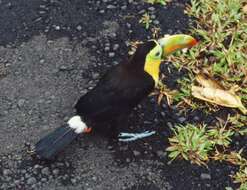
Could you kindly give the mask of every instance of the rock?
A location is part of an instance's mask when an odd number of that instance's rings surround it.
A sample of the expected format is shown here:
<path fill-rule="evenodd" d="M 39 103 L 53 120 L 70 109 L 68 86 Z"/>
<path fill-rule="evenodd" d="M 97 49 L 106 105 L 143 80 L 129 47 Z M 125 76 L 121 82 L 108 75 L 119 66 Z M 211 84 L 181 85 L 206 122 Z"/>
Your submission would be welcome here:
<path fill-rule="evenodd" d="M 114 52 L 110 52 L 109 55 L 110 58 L 115 56 L 115 53 Z"/>
<path fill-rule="evenodd" d="M 125 5 L 123 6 L 121 6 L 122 11 L 123 10 L 127 9 L 127 6 Z"/>
<path fill-rule="evenodd" d="M 133 152 L 134 156 L 139 156 L 141 153 L 138 151 L 134 150 Z"/>
<path fill-rule="evenodd" d="M 55 30 L 60 30 L 60 26 L 55 26 Z"/>
<path fill-rule="evenodd" d="M 119 45 L 118 44 L 114 44 L 113 49 L 115 52 L 119 47 Z"/>
<path fill-rule="evenodd" d="M 178 118 L 179 122 L 181 122 L 182 123 L 186 121 L 186 118 L 184 117 L 180 117 Z"/>
<path fill-rule="evenodd" d="M 93 73 L 92 76 L 93 79 L 97 79 L 99 77 L 99 73 Z"/>
<path fill-rule="evenodd" d="M 109 51 L 110 50 L 110 46 L 109 48 L 108 46 L 104 48 L 105 51 Z"/>
<path fill-rule="evenodd" d="M 79 25 L 75 28 L 79 31 L 83 30 L 82 29 L 82 26 L 80 25 Z"/>
<path fill-rule="evenodd" d="M 0 62 L 0 77 L 2 75 L 3 76 L 7 74 L 7 68 L 5 68 L 9 65 L 8 64 L 4 64 Z"/>
<path fill-rule="evenodd" d="M 74 178 L 72 178 L 71 181 L 72 184 L 75 184 L 77 180 Z"/>
<path fill-rule="evenodd" d="M 113 150 L 114 148 L 114 147 L 110 145 L 108 146 L 107 147 L 108 150 Z"/>
<path fill-rule="evenodd" d="M 153 22 L 156 26 L 157 25 L 160 23 L 158 20 L 154 20 Z"/>
<path fill-rule="evenodd" d="M 201 173 L 200 179 L 201 178 L 203 180 L 211 180 L 211 175 L 206 173 Z"/>
<path fill-rule="evenodd" d="M 149 7 L 148 10 L 151 11 L 155 11 L 155 7 Z"/>
<path fill-rule="evenodd" d="M 65 66 L 63 65 L 59 67 L 59 70 L 62 71 L 66 71 L 68 68 Z"/>
<path fill-rule="evenodd" d="M 126 24 L 127 28 L 131 28 L 131 24 L 129 23 Z"/>
<path fill-rule="evenodd" d="M 194 119 L 196 121 L 200 121 L 200 118 L 198 116 L 194 116 L 193 120 Z"/>
<path fill-rule="evenodd" d="M 59 169 L 55 169 L 51 172 L 55 175 L 58 175 L 59 173 Z"/>
<path fill-rule="evenodd" d="M 162 151 L 160 150 L 155 153 L 161 158 L 165 158 L 167 155 L 168 154 L 164 151 Z"/>
<path fill-rule="evenodd" d="M 42 178 L 41 180 L 42 182 L 46 182 L 48 180 L 46 178 Z"/>
<path fill-rule="evenodd" d="M 117 7 L 113 5 L 109 5 L 105 8 L 110 9 L 115 9 Z"/>
<path fill-rule="evenodd" d="M 42 169 L 41 172 L 41 173 L 45 175 L 49 175 L 50 173 L 49 169 L 50 168 L 46 167 Z"/>
<path fill-rule="evenodd" d="M 17 101 L 19 102 L 17 104 L 20 109 L 24 104 L 25 102 L 25 99 L 21 99 Z"/>
<path fill-rule="evenodd" d="M 8 169 L 4 169 L 3 172 L 4 177 L 5 176 L 11 174 L 11 170 Z"/>
<path fill-rule="evenodd" d="M 28 186 L 29 185 L 32 185 L 36 183 L 37 181 L 34 177 L 30 177 L 27 181 Z"/>

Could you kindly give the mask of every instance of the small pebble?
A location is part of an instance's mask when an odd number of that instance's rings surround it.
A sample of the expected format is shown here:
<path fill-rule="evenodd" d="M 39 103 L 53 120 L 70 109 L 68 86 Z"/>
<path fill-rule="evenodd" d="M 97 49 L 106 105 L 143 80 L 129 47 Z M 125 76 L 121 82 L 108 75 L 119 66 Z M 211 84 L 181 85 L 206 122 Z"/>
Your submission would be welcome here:
<path fill-rule="evenodd" d="M 155 7 L 149 7 L 148 10 L 151 11 L 155 11 Z"/>
<path fill-rule="evenodd" d="M 203 180 L 210 180 L 211 179 L 211 175 L 206 173 L 201 173 L 200 178 Z"/>
<path fill-rule="evenodd" d="M 158 20 L 154 20 L 153 22 L 156 26 L 157 25 L 160 23 Z"/>
<path fill-rule="evenodd" d="M 105 51 L 109 51 L 110 50 L 110 46 L 109 48 L 108 46 L 104 48 Z"/>
<path fill-rule="evenodd" d="M 44 59 L 40 59 L 40 63 L 42 64 L 46 61 Z"/>
<path fill-rule="evenodd" d="M 59 173 L 59 169 L 55 169 L 51 172 L 55 175 L 58 175 Z"/>
<path fill-rule="evenodd" d="M 105 8 L 110 9 L 115 9 L 117 7 L 113 5 L 109 5 Z"/>
<path fill-rule="evenodd" d="M 119 45 L 118 44 L 114 44 L 113 49 L 115 52 L 119 47 Z"/>
<path fill-rule="evenodd" d="M 37 180 L 33 177 L 32 177 L 28 179 L 27 182 L 28 185 L 32 185 L 36 183 Z"/>
<path fill-rule="evenodd" d="M 83 30 L 82 29 L 82 26 L 78 25 L 76 29 L 79 31 Z"/>
<path fill-rule="evenodd" d="M 181 122 L 182 123 L 186 121 L 186 118 L 184 117 L 180 117 L 178 118 L 179 122 Z"/>
<path fill-rule="evenodd" d="M 18 104 L 18 107 L 22 107 L 24 105 L 25 101 L 24 99 L 20 99 L 17 104 Z"/>
<path fill-rule="evenodd" d="M 49 169 L 50 168 L 46 167 L 42 169 L 41 172 L 41 173 L 45 175 L 49 175 L 50 173 Z"/>
<path fill-rule="evenodd" d="M 109 55 L 109 57 L 114 57 L 115 55 L 115 53 L 114 52 L 110 52 Z"/>
<path fill-rule="evenodd" d="M 134 156 L 139 156 L 141 153 L 138 151 L 134 150 L 133 152 Z"/>
<path fill-rule="evenodd" d="M 55 30 L 60 30 L 60 26 L 55 26 Z"/>
<path fill-rule="evenodd" d="M 164 151 L 162 151 L 160 150 L 155 153 L 161 158 L 165 158 L 167 155 L 168 154 Z"/>
<path fill-rule="evenodd" d="M 4 169 L 3 172 L 4 177 L 5 176 L 11 174 L 11 170 L 8 169 Z"/>

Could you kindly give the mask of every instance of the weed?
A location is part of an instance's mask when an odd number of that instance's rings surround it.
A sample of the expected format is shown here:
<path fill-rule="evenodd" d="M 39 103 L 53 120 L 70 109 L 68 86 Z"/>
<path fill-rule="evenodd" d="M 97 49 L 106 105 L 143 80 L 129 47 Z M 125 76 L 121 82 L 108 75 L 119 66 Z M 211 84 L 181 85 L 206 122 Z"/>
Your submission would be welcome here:
<path fill-rule="evenodd" d="M 185 159 L 185 160 L 189 160 L 193 163 L 195 163 L 199 165 L 205 165 L 205 162 L 208 161 L 208 153 L 211 149 L 212 151 L 213 146 L 212 142 L 208 139 L 208 137 L 206 133 L 205 126 L 197 127 L 193 125 L 189 124 L 184 127 L 180 125 L 176 126 L 173 130 L 173 131 L 175 135 L 171 138 L 169 138 L 169 141 L 171 145 L 167 149 L 170 153 L 169 152 L 169 157 L 173 160 L 177 158 L 179 156 Z"/>
<path fill-rule="evenodd" d="M 176 94 L 172 98 L 177 105 L 185 105 L 190 108 L 204 110 L 205 106 L 209 112 L 214 110 L 214 105 L 205 103 L 199 104 L 192 97 L 190 88 L 194 80 L 195 74 L 199 71 L 204 71 L 214 78 L 220 80 L 225 89 L 230 89 L 237 86 L 239 90 L 235 94 L 241 98 L 243 105 L 247 104 L 247 17 L 247 9 L 246 0 L 191 0 L 191 4 L 186 8 L 185 12 L 195 19 L 197 25 L 190 30 L 191 34 L 200 38 L 200 44 L 185 52 L 178 52 L 168 58 L 168 61 L 173 63 L 178 70 L 185 69 L 189 72 L 189 77 L 179 79 L 178 83 L 180 87 Z M 173 130 L 174 134 L 173 137 L 169 138 L 170 145 L 167 149 L 169 152 L 169 157 L 173 160 L 179 157 L 200 165 L 205 165 L 209 160 L 222 161 L 228 162 L 239 167 L 239 171 L 232 177 L 235 183 L 240 183 L 239 190 L 243 190 L 247 189 L 247 160 L 241 155 L 242 151 L 229 150 L 234 134 L 247 135 L 247 116 L 235 111 L 228 118 L 225 123 L 215 118 L 215 126 L 207 126 L 193 125 L 189 124 L 185 126 L 178 126 Z"/>
<path fill-rule="evenodd" d="M 157 3 L 162 5 L 166 5 L 168 1 L 169 2 L 172 0 L 146 0 L 147 3 L 156 4 Z"/>
<path fill-rule="evenodd" d="M 144 13 L 139 21 L 139 23 L 140 23 L 144 24 L 145 28 L 145 29 L 149 29 L 150 25 L 152 22 L 151 18 L 149 14 L 150 13 L 145 12 L 147 13 Z"/>

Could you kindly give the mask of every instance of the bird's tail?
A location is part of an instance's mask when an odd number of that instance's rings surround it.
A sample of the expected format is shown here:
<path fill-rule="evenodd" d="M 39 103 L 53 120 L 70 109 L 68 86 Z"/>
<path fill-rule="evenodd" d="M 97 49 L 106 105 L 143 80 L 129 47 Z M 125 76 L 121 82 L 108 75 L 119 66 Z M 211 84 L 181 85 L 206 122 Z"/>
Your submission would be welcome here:
<path fill-rule="evenodd" d="M 88 128 L 84 122 L 82 121 L 80 116 L 74 116 L 68 121 L 66 125 L 58 128 L 46 136 L 44 137 L 35 145 L 34 150 L 35 154 L 41 159 L 51 160 L 52 159 L 67 146 L 81 133 L 87 133 L 91 131 L 91 128 Z"/>

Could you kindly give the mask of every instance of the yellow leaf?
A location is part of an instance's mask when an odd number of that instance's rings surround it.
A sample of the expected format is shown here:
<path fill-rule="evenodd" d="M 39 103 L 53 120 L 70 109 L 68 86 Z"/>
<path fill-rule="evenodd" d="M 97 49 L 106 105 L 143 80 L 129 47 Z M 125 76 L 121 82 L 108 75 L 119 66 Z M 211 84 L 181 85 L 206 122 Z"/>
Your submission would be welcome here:
<path fill-rule="evenodd" d="M 235 94 L 232 92 L 221 89 L 214 88 L 210 87 L 201 87 L 192 85 L 192 95 L 196 98 L 209 102 L 226 107 L 236 108 L 240 109 L 241 112 L 243 112 L 243 114 L 247 114 L 247 110 L 242 103 L 240 97 Z"/>
<path fill-rule="evenodd" d="M 246 15 L 247 13 L 247 3 L 243 8 L 243 11 Z"/>
<path fill-rule="evenodd" d="M 197 74 L 195 78 L 200 85 L 204 87 L 207 87 L 220 89 L 224 89 L 221 85 L 214 80 L 213 80 L 207 75 L 203 73 L 198 73 L 200 74 Z"/>

